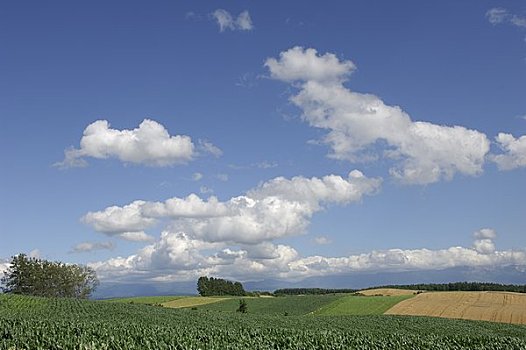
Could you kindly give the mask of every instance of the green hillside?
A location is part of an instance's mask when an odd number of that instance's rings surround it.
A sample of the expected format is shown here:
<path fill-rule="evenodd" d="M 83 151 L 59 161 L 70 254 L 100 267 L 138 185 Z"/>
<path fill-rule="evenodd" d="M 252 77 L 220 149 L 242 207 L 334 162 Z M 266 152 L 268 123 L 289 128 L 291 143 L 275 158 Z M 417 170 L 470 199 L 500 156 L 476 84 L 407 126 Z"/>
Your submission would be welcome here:
<path fill-rule="evenodd" d="M 275 297 L 243 298 L 246 302 L 248 307 L 248 313 L 255 314 L 284 315 L 305 315 L 313 312 L 331 303 L 336 301 L 344 296 L 344 294 L 338 294 L 334 295 L 313 295 L 297 296 Z M 204 305 L 197 308 L 204 310 L 217 311 L 236 312 L 241 298 L 231 298 L 216 303 Z"/>
<path fill-rule="evenodd" d="M 67 299 L 53 299 L 0 294 L 0 350 L 67 349 L 124 349 L 128 350 L 149 349 L 163 350 L 168 349 L 256 349 L 355 349 L 441 349 L 445 350 L 490 349 L 526 349 L 526 326 L 420 317 L 386 316 L 289 316 L 257 314 L 243 314 L 232 312 L 214 312 L 210 310 L 174 309 L 137 304 Z"/>
<path fill-rule="evenodd" d="M 412 295 L 396 296 L 363 296 L 347 295 L 323 306 L 314 313 L 317 315 L 333 316 L 340 315 L 380 315 L 401 301 L 413 297 Z"/>
<path fill-rule="evenodd" d="M 183 296 L 147 296 L 143 297 L 137 297 L 119 298 L 107 299 L 102 301 L 109 302 L 125 303 L 136 304 L 141 304 L 156 305 L 184 298 Z"/>

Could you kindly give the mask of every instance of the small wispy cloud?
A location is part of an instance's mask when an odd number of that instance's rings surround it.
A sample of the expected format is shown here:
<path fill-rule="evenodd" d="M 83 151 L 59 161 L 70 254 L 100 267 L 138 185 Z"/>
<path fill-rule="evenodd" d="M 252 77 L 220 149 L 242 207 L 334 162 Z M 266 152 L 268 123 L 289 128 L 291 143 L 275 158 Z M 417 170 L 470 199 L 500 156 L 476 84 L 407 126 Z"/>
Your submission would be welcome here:
<path fill-rule="evenodd" d="M 221 33 L 226 30 L 230 30 L 234 31 L 236 30 L 249 31 L 254 29 L 254 26 L 252 20 L 248 11 L 244 11 L 239 14 L 235 19 L 231 13 L 223 9 L 216 9 L 211 15 L 216 21 L 219 27 Z"/>
<path fill-rule="evenodd" d="M 198 181 L 202 179 L 203 178 L 203 174 L 198 172 L 197 172 L 192 175 L 192 180 L 194 181 Z"/>
<path fill-rule="evenodd" d="M 495 25 L 499 24 L 504 23 L 510 24 L 517 27 L 526 28 L 526 17 L 525 17 L 510 13 L 507 9 L 501 8 L 493 8 L 487 11 L 486 16 L 491 24 Z"/>
<path fill-rule="evenodd" d="M 72 252 L 76 253 L 80 253 L 89 252 L 97 250 L 113 250 L 115 246 L 112 242 L 83 242 L 76 245 L 72 248 Z"/>
<path fill-rule="evenodd" d="M 201 186 L 200 189 L 200 193 L 203 194 L 213 194 L 214 192 L 214 190 L 206 186 Z"/>
<path fill-rule="evenodd" d="M 319 245 L 327 245 L 333 242 L 326 236 L 318 236 L 313 239 L 313 242 Z"/>
<path fill-rule="evenodd" d="M 209 142 L 209 141 L 200 139 L 198 149 L 202 152 L 210 154 L 217 158 L 223 155 L 223 151 L 218 147 Z"/>
<path fill-rule="evenodd" d="M 216 178 L 221 181 L 225 182 L 229 180 L 229 178 L 228 174 L 222 173 L 220 173 L 216 175 Z"/>

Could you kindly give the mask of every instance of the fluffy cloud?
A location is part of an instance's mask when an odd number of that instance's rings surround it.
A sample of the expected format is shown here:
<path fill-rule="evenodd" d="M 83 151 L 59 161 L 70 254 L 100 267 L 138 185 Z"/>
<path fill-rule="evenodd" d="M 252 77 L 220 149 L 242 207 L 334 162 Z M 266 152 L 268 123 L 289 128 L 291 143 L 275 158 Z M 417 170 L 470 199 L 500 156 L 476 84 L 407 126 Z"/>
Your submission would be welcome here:
<path fill-rule="evenodd" d="M 209 243 L 181 232 L 164 231 L 157 242 L 140 250 L 135 254 L 125 258 L 117 258 L 91 264 L 103 279 L 136 278 L 157 281 L 183 281 L 194 280 L 199 276 L 205 274 L 241 280 L 249 280 L 269 278 L 292 279 L 300 280 L 304 278 L 357 272 L 434 270 L 458 267 L 487 267 L 526 266 L 526 252 L 517 250 L 497 251 L 490 238 L 476 239 L 474 248 L 456 247 L 436 250 L 422 249 L 405 250 L 401 249 L 392 249 L 342 257 L 333 257 L 313 256 L 301 257 L 297 251 L 289 246 L 267 242 L 260 244 L 237 247 L 229 246 L 225 243 Z"/>
<path fill-rule="evenodd" d="M 507 23 L 517 27 L 526 28 L 526 17 L 522 17 L 511 13 L 507 10 L 503 8 L 493 8 L 487 11 L 486 16 L 489 22 L 494 25 L 503 23 Z"/>
<path fill-rule="evenodd" d="M 115 246 L 112 242 L 83 242 L 78 244 L 73 247 L 72 251 L 76 253 L 87 252 L 89 252 L 97 250 L 113 250 Z"/>
<path fill-rule="evenodd" d="M 270 58 L 266 60 L 265 65 L 269 70 L 272 78 L 288 82 L 303 81 L 313 81 L 319 83 L 340 83 L 344 81 L 356 67 L 352 61 L 340 61 L 334 54 L 328 53 L 322 55 L 318 55 L 317 51 L 311 48 L 305 49 L 299 47 L 295 47 L 287 51 L 281 52 L 279 59 Z"/>
<path fill-rule="evenodd" d="M 10 266 L 10 262 L 7 260 L 0 259 L 0 276 L 3 276 L 3 273 L 8 270 Z"/>
<path fill-rule="evenodd" d="M 495 230 L 488 228 L 483 228 L 478 231 L 474 232 L 473 236 L 474 236 L 475 239 L 491 239 L 489 240 L 495 239 L 497 235 L 496 234 Z"/>
<path fill-rule="evenodd" d="M 390 174 L 403 182 L 413 184 L 426 184 L 436 182 L 442 179 L 450 179 L 457 173 L 473 176 L 481 173 L 485 158 L 491 144 L 485 134 L 459 126 L 445 126 L 411 120 L 410 116 L 399 107 L 387 105 L 375 95 L 353 92 L 343 85 L 356 66 L 350 61 L 342 61 L 332 54 L 319 55 L 316 50 L 295 47 L 280 54 L 279 59 L 268 58 L 265 65 L 269 70 L 272 78 L 293 83 L 299 88 L 299 93 L 291 97 L 291 101 L 303 111 L 303 118 L 309 125 L 328 131 L 322 141 L 330 146 L 332 150 L 330 157 L 353 162 L 375 160 L 381 156 L 393 160 L 396 165 L 390 169 Z M 379 153 L 382 144 L 387 146 Z"/>
<path fill-rule="evenodd" d="M 475 232 L 473 235 L 475 239 L 473 244 L 473 248 L 478 252 L 482 254 L 492 254 L 495 250 L 495 245 L 493 241 L 496 237 L 496 233 L 494 229 L 484 228 Z"/>
<path fill-rule="evenodd" d="M 216 20 L 221 32 L 228 30 L 240 30 L 249 31 L 254 28 L 250 15 L 248 11 L 244 11 L 239 14 L 237 18 L 235 18 L 227 11 L 223 9 L 217 9 L 210 15 Z"/>
<path fill-rule="evenodd" d="M 55 165 L 63 168 L 88 165 L 84 158 L 89 157 L 100 159 L 115 158 L 127 163 L 143 164 L 150 166 L 168 166 L 187 163 L 197 156 L 194 144 L 189 136 L 181 135 L 171 136 L 164 126 L 152 120 L 146 119 L 134 130 L 122 130 L 112 129 L 107 120 L 98 120 L 87 126 L 81 139 L 79 149 L 69 148 L 65 150 L 65 159 Z M 202 142 L 203 151 L 217 155 L 221 152 L 218 148 L 207 142 Z"/>
<path fill-rule="evenodd" d="M 503 133 L 499 133 L 496 139 L 499 146 L 503 151 L 503 154 L 491 155 L 491 159 L 496 163 L 500 170 L 510 170 L 521 167 L 526 167 L 526 134 L 518 138 L 514 138 L 511 134 Z"/>
<path fill-rule="evenodd" d="M 264 183 L 242 195 L 222 202 L 213 196 L 205 200 L 194 194 L 181 198 L 174 197 L 163 202 L 153 202 L 135 201 L 123 207 L 113 206 L 98 212 L 88 212 L 81 221 L 92 226 L 95 230 L 112 235 L 118 235 L 127 232 L 142 232 L 153 225 L 160 219 L 169 219 L 172 231 L 185 232 L 195 238 L 208 242 L 226 242 L 244 244 L 256 244 L 282 237 L 297 235 L 303 233 L 309 224 L 312 216 L 327 204 L 334 203 L 343 205 L 361 200 L 362 196 L 376 193 L 381 185 L 381 180 L 368 178 L 355 169 L 345 178 L 335 175 L 330 175 L 319 178 L 307 178 L 299 176 L 291 179 L 279 177 Z"/>
<path fill-rule="evenodd" d="M 139 238 L 147 237 L 144 230 L 153 226 L 157 221 L 153 218 L 142 215 L 142 207 L 147 202 L 138 200 L 122 207 L 114 206 L 109 207 L 102 211 L 94 212 L 89 212 L 81 218 L 82 222 L 93 227 L 96 231 L 104 233 L 111 236 L 117 236 L 121 238 L 135 241 Z"/>

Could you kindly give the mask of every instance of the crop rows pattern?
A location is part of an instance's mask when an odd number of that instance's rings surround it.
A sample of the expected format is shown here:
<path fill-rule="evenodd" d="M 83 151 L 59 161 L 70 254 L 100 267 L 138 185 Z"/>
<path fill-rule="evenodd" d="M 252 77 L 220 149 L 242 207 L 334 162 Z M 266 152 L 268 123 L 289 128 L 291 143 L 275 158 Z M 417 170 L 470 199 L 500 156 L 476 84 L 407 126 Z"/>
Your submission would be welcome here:
<path fill-rule="evenodd" d="M 347 316 L 343 317 L 283 316 L 239 314 L 198 310 L 179 310 L 150 306 L 61 299 L 50 299 L 0 295 L 0 350 L 29 349 L 33 350 L 48 349 L 127 349 L 316 349 L 503 349 L 526 349 L 526 327 L 492 323 L 448 320 L 430 318 L 393 316 Z"/>

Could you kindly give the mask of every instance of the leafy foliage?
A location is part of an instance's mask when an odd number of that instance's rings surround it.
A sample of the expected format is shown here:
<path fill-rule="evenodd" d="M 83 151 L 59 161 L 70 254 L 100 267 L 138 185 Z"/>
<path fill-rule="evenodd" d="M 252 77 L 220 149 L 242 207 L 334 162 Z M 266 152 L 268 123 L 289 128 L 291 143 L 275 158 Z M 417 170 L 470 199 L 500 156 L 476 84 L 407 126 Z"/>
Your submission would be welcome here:
<path fill-rule="evenodd" d="M 245 299 L 240 299 L 239 302 L 239 306 L 237 310 L 235 311 L 242 313 L 247 313 L 248 309 L 247 302 L 246 303 Z"/>
<path fill-rule="evenodd" d="M 373 289 L 382 288 L 405 289 L 414 290 L 437 291 L 504 291 L 513 292 L 526 293 L 526 285 L 503 284 L 484 282 L 451 282 L 453 283 L 431 284 L 422 284 L 400 285 L 391 285 L 376 287 Z"/>
<path fill-rule="evenodd" d="M 216 313 L 198 310 L 158 308 L 144 305 L 111 303 L 73 299 L 53 299 L 12 295 L 0 295 L 0 350 L 15 349 L 125 349 L 129 350 L 142 349 L 227 349 L 231 350 L 244 349 L 365 349 L 439 349 L 443 350 L 492 349 L 512 350 L 526 348 L 526 327 L 482 322 L 415 317 L 387 316 L 342 316 L 338 317 L 292 316 L 287 317 L 232 313 Z"/>
<path fill-rule="evenodd" d="M 24 254 L 20 254 L 16 256 L 13 256 L 9 267 L 1 280 L 3 285 L 2 290 L 6 293 L 52 297 L 61 297 L 88 298 L 98 285 L 98 280 L 95 273 L 91 268 L 81 265 L 66 264 L 59 262 L 51 262 L 46 260 L 29 257 Z"/>
<path fill-rule="evenodd" d="M 197 288 L 198 291 L 201 296 L 220 296 L 224 295 L 239 296 L 245 296 L 246 294 L 245 290 L 240 282 L 234 282 L 218 278 L 202 276 L 198 279 Z"/>

